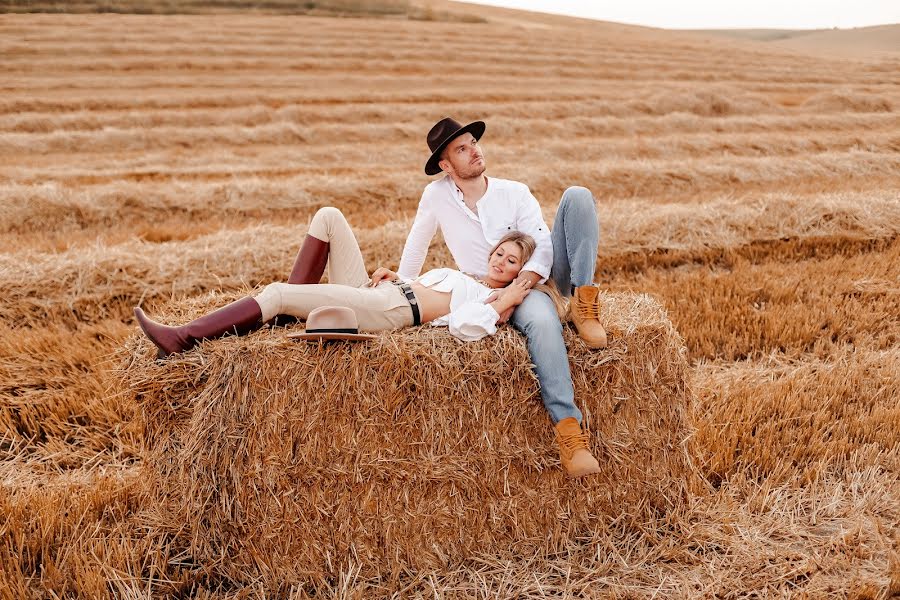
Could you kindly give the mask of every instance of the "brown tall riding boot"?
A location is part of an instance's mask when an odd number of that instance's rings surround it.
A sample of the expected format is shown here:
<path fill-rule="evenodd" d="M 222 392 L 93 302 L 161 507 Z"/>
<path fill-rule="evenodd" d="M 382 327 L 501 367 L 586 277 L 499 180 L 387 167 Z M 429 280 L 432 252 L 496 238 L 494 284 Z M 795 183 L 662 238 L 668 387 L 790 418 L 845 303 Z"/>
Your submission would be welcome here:
<path fill-rule="evenodd" d="M 191 348 L 203 339 L 214 339 L 229 333 L 244 335 L 262 327 L 262 315 L 260 307 L 254 298 L 248 297 L 234 302 L 209 314 L 181 326 L 167 326 L 153 321 L 138 307 L 134 308 L 134 313 L 142 330 L 159 349 L 158 356 L 163 358 L 171 354 L 183 352 Z"/>
<path fill-rule="evenodd" d="M 587 346 L 594 349 L 605 348 L 607 344 L 607 335 L 600 321 L 599 289 L 593 285 L 577 286 L 570 301 L 571 318 L 580 336 Z"/>
<path fill-rule="evenodd" d="M 315 284 L 319 283 L 325 270 L 329 253 L 329 243 L 307 234 L 295 260 L 291 273 L 288 279 L 288 284 Z"/>
<path fill-rule="evenodd" d="M 569 476 L 575 478 L 600 472 L 599 464 L 588 449 L 588 435 L 583 433 L 580 425 L 574 417 L 569 417 L 558 422 L 556 426 L 556 438 L 559 448 L 561 464 Z"/>

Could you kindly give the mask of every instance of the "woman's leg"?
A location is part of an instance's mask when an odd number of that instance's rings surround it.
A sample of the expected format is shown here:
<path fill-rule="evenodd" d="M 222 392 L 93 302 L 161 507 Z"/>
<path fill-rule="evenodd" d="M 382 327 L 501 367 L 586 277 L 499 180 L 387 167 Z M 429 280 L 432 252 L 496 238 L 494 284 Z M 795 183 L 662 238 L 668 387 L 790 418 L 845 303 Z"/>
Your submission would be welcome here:
<path fill-rule="evenodd" d="M 328 275 L 330 283 L 359 287 L 368 282 L 368 275 L 358 243 L 348 223 L 339 209 L 332 207 L 324 207 L 315 214 L 310 224 L 307 236 L 288 282 L 299 284 L 314 284 L 319 282 L 327 261 Z M 321 243 L 327 246 L 324 256 L 321 255 Z M 311 254 L 303 256 L 308 246 Z M 313 255 L 318 256 L 318 262 L 312 259 Z"/>
<path fill-rule="evenodd" d="M 295 284 L 310 284 L 319 283 L 325 270 L 329 253 L 329 242 L 307 233 L 295 259 L 291 272 L 288 278 L 288 283 Z"/>
<path fill-rule="evenodd" d="M 384 282 L 375 288 L 357 287 L 335 284 L 321 284 L 299 285 L 276 283 L 267 286 L 254 298 L 260 307 L 263 321 L 278 315 L 287 315 L 303 319 L 307 318 L 311 311 L 322 306 L 338 306 L 352 309 L 356 313 L 360 330 L 365 331 L 384 331 L 412 325 L 412 311 L 408 302 L 400 289 L 391 283 Z"/>
<path fill-rule="evenodd" d="M 191 348 L 203 339 L 213 339 L 228 334 L 244 335 L 261 327 L 263 323 L 260 306 L 253 298 L 246 297 L 181 326 L 169 326 L 158 323 L 147 317 L 138 306 L 133 310 L 143 332 L 159 348 L 158 355 L 161 359 L 170 354 L 183 352 Z"/>

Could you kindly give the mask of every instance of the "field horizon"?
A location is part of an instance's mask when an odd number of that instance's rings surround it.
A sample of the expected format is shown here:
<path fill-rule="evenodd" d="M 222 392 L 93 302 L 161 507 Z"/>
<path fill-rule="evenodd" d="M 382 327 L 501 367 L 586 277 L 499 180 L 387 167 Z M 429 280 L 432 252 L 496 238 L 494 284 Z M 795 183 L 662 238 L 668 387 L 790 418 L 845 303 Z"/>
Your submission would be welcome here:
<path fill-rule="evenodd" d="M 82 2 L 84 14 L 11 14 L 18 8 L 51 9 L 60 3 L 0 1 L 0 52 L 0 378 L 0 598 L 116 597 L 299 598 L 435 597 L 440 598 L 680 598 L 841 597 L 877 600 L 900 597 L 900 78 L 900 53 L 888 48 L 892 33 L 847 52 L 854 40 L 824 32 L 769 41 L 701 32 L 672 31 L 434 0 L 372 2 L 381 17 L 357 11 L 360 3 L 322 0 L 313 14 L 94 14 L 100 3 Z M 285 279 L 312 215 L 323 205 L 341 208 L 356 232 L 369 270 L 396 266 L 424 185 L 425 135 L 433 123 L 448 114 L 461 121 L 484 119 L 487 174 L 527 183 L 551 224 L 562 192 L 572 184 L 588 187 L 597 201 L 602 233 L 595 280 L 610 297 L 648 294 L 663 307 L 686 345 L 694 433 L 687 442 L 702 485 L 679 510 L 643 520 L 603 517 L 554 556 L 477 556 L 393 578 L 363 576 L 352 556 L 336 557 L 330 577 L 269 587 L 193 559 L 190 544 L 146 516 L 146 424 L 121 381 L 154 370 L 133 364 L 138 337 L 131 310 L 137 304 L 167 320 Z M 438 235 L 424 268 L 453 264 Z M 256 352 L 280 333 L 274 329 L 249 340 Z M 208 355 L 200 348 L 183 364 L 200 365 Z M 599 350 L 597 363 L 617 359 Z"/>

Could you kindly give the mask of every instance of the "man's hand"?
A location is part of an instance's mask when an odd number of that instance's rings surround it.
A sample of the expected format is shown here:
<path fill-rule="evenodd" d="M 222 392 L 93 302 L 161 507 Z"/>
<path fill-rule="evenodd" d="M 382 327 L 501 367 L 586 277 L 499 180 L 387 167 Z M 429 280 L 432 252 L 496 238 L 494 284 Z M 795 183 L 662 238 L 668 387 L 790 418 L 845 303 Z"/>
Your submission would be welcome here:
<path fill-rule="evenodd" d="M 395 281 L 399 279 L 399 276 L 394 272 L 384 267 L 380 267 L 372 274 L 372 278 L 369 286 L 374 288 L 383 280 Z"/>

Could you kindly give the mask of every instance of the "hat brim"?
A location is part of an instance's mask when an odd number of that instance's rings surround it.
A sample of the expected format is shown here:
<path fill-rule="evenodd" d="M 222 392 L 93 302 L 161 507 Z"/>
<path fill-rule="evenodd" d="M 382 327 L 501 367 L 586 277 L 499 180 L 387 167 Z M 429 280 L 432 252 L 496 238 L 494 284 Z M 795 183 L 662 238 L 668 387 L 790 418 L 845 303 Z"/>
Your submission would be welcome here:
<path fill-rule="evenodd" d="M 357 341 L 372 340 L 378 336 L 371 334 L 359 334 L 337 333 L 327 333 L 325 332 L 319 333 L 296 332 L 287 335 L 288 338 L 309 341 L 330 341 L 334 340 Z"/>
<path fill-rule="evenodd" d="M 438 165 L 440 161 L 440 155 L 449 143 L 456 138 L 465 133 L 471 133 L 476 140 L 480 140 L 485 131 L 487 125 L 482 121 L 475 121 L 464 126 L 448 136 L 441 145 L 436 148 L 428 160 L 425 165 L 425 173 L 430 176 L 438 174 L 442 171 Z"/>

